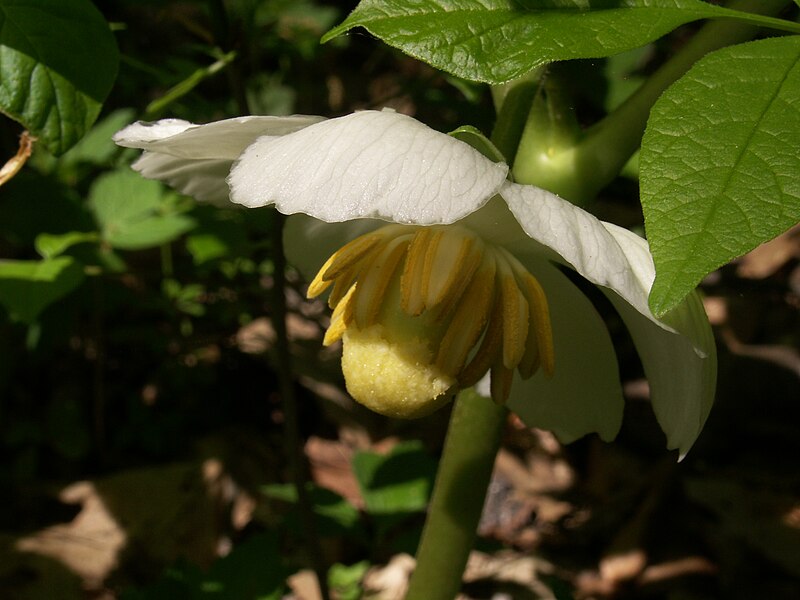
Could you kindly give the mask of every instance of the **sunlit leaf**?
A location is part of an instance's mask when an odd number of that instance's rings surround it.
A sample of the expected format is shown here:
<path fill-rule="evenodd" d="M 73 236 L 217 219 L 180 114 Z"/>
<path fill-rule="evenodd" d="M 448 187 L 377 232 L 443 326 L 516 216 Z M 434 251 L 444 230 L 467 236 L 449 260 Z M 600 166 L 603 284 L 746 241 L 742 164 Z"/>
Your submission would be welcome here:
<path fill-rule="evenodd" d="M 98 116 L 101 106 L 112 86 L 117 73 L 118 53 L 115 41 L 104 18 L 89 0 L 0 0 L 0 73 L 0 111 L 23 124 L 55 155 L 62 154 L 83 136 Z"/>
<path fill-rule="evenodd" d="M 764 40 L 721 49 L 700 61 L 659 99 L 652 111 L 641 151 L 641 192 L 648 236 L 658 271 L 650 299 L 652 310 L 660 316 L 676 305 L 707 273 L 788 229 L 800 219 L 800 37 L 794 36 Z"/>
<path fill-rule="evenodd" d="M 728 14 L 724 9 L 697 0 L 363 0 L 344 22 L 321 38 L 326 41 L 360 25 L 387 43 L 418 59 L 463 78 L 496 84 L 505 82 L 522 75 L 539 65 L 556 60 L 605 57 L 643 45 L 664 35 L 679 26 L 694 20 Z"/>
<path fill-rule="evenodd" d="M 426 454 L 419 443 L 409 442 L 397 446 L 387 456 L 369 452 L 358 452 L 353 459 L 353 470 L 362 492 L 368 513 L 375 514 L 404 513 L 422 510 L 427 506 L 433 481 L 436 465 L 432 458 Z"/>

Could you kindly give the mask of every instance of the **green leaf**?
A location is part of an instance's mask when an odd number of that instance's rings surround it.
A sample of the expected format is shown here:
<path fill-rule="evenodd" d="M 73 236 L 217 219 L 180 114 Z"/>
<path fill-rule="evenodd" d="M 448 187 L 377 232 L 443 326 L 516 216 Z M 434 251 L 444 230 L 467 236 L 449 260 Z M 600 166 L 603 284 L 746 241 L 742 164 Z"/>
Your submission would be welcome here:
<path fill-rule="evenodd" d="M 363 588 L 362 590 L 361 582 L 370 567 L 370 563 L 366 559 L 351 565 L 345 565 L 341 563 L 336 563 L 331 566 L 328 572 L 328 583 L 330 588 L 335 592 L 336 596 L 339 600 L 357 600 L 362 597 Z"/>
<path fill-rule="evenodd" d="M 344 498 L 331 490 L 308 483 L 307 488 L 314 512 L 319 520 L 320 535 L 334 535 L 339 537 L 344 533 L 351 531 L 360 533 L 360 518 L 359 511 Z M 293 484 L 269 484 L 260 487 L 261 492 L 267 497 L 293 504 L 297 504 L 297 493 Z"/>
<path fill-rule="evenodd" d="M 247 234 L 242 224 L 237 220 L 220 215 L 224 212 L 214 207 L 210 217 L 206 217 L 209 211 L 194 211 L 193 214 L 197 216 L 199 223 L 198 227 L 186 238 L 186 247 L 192 256 L 194 264 L 198 266 L 217 259 L 234 256 L 245 250 Z"/>
<path fill-rule="evenodd" d="M 13 319 L 29 324 L 33 323 L 45 308 L 77 287 L 84 278 L 83 267 L 69 256 L 39 261 L 26 261 L 6 260 L 0 261 L 0 303 L 6 308 Z"/>
<path fill-rule="evenodd" d="M 153 247 L 170 242 L 194 227 L 194 220 L 184 215 L 166 212 L 171 209 L 165 203 L 164 188 L 159 182 L 143 178 L 132 170 L 124 169 L 103 175 L 96 180 L 90 191 L 89 200 L 90 205 L 100 226 L 103 239 L 115 248 L 131 250 Z"/>
<path fill-rule="evenodd" d="M 54 258 L 64 252 L 71 247 L 78 244 L 98 241 L 99 237 L 96 232 L 84 232 L 74 231 L 63 234 L 55 234 L 43 233 L 37 236 L 34 243 L 37 252 L 45 259 Z"/>
<path fill-rule="evenodd" d="M 159 246 L 173 241 L 193 228 L 195 224 L 194 220 L 189 217 L 182 215 L 172 214 L 174 215 L 154 216 L 138 222 L 125 224 L 115 231 L 108 239 L 115 248 L 125 250 L 135 250 Z"/>
<path fill-rule="evenodd" d="M 663 315 L 682 300 L 706 274 L 794 225 L 800 217 L 800 36 L 762 40 L 723 49 L 706 56 L 666 92 L 654 106 L 643 141 L 640 162 L 641 193 L 647 232 L 655 261 L 657 274 L 649 302 L 655 315 Z"/>
<path fill-rule="evenodd" d="M 89 0 L 0 0 L 0 73 L 0 110 L 26 127 L 55 155 L 62 154 L 82 137 L 98 116 L 101 106 L 112 86 L 117 73 L 118 53 L 115 41 L 104 18 Z"/>
<path fill-rule="evenodd" d="M 214 563 L 201 589 L 208 597 L 219 598 L 237 598 L 259 600 L 280 600 L 284 595 L 285 588 L 284 581 L 289 572 L 282 563 L 282 557 L 278 535 L 272 531 L 258 534 L 235 546 L 232 552 Z"/>
<path fill-rule="evenodd" d="M 62 157 L 59 166 L 62 170 L 83 163 L 94 165 L 109 165 L 120 149 L 112 140 L 113 134 L 134 121 L 135 113 L 133 109 L 128 108 L 116 110 L 95 124 L 87 134 L 72 148 Z"/>
<path fill-rule="evenodd" d="M 477 150 L 486 157 L 495 162 L 507 162 L 501 151 L 479 130 L 472 126 L 461 126 L 447 134 L 468 144 Z"/>
<path fill-rule="evenodd" d="M 344 22 L 322 37 L 323 43 L 357 26 L 363 27 L 387 43 L 418 59 L 462 78 L 496 84 L 514 79 L 547 62 L 580 58 L 598 58 L 612 55 L 649 43 L 681 25 L 699 19 L 718 16 L 732 16 L 730 11 L 696 0 L 363 0 Z"/>
<path fill-rule="evenodd" d="M 369 452 L 358 452 L 353 459 L 353 471 L 359 483 L 368 514 L 381 514 L 404 513 L 424 510 L 428 502 L 436 469 L 436 463 L 422 448 L 421 443 L 415 441 L 398 444 L 387 456 Z"/>

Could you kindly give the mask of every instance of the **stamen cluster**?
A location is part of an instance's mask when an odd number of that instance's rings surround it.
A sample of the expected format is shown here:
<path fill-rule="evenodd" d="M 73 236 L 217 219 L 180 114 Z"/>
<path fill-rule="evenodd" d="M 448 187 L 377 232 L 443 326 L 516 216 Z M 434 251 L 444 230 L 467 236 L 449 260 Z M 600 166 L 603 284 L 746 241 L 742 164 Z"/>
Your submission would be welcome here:
<path fill-rule="evenodd" d="M 540 367 L 549 377 L 554 371 L 554 357 L 547 299 L 538 281 L 506 249 L 487 243 L 469 229 L 459 226 L 420 226 L 388 225 L 351 241 L 332 255 L 324 264 L 308 288 L 308 297 L 316 297 L 331 288 L 328 302 L 334 313 L 323 343 L 327 346 L 344 337 L 345 353 L 361 339 L 381 338 L 415 368 L 431 370 L 437 383 L 421 394 L 430 398 L 408 398 L 406 393 L 399 402 L 402 406 L 381 410 L 386 401 L 362 396 L 393 394 L 374 380 L 365 387 L 351 385 L 356 373 L 344 374 L 353 397 L 370 407 L 393 416 L 420 416 L 431 410 L 417 404 L 446 399 L 446 392 L 472 386 L 491 370 L 491 397 L 502 404 L 509 396 L 514 370 L 529 379 Z M 383 353 L 372 350 L 366 358 L 360 353 L 358 362 L 384 361 Z"/>

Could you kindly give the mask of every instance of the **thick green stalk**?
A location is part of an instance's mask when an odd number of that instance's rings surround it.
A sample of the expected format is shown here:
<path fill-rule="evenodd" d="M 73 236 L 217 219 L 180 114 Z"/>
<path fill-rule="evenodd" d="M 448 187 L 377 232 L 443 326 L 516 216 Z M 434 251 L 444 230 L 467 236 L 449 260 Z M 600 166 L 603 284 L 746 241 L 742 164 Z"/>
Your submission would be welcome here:
<path fill-rule="evenodd" d="M 406 600 L 454 600 L 460 588 L 464 569 L 477 535 L 477 528 L 508 410 L 468 389 L 461 392 L 456 399 L 441 460 L 439 466 L 433 496 L 417 554 L 417 567 L 412 577 Z"/>
<path fill-rule="evenodd" d="M 639 146 L 653 104 L 668 87 L 687 72 L 694 63 L 711 51 L 751 39 L 759 29 L 755 26 L 738 20 L 722 19 L 709 22 L 678 52 L 652 75 L 630 98 L 611 114 L 588 130 L 579 142 L 559 148 L 548 148 L 541 140 L 541 124 L 529 120 L 522 137 L 513 168 L 516 182 L 541 185 L 578 204 L 586 203 L 619 174 L 622 168 Z M 742 11 L 765 14 L 776 14 L 787 5 L 787 0 L 736 0 L 730 4 L 730 8 Z"/>
<path fill-rule="evenodd" d="M 492 87 L 492 93 L 497 114 L 494 130 L 491 136 L 492 141 L 505 158 L 508 165 L 513 164 L 530 108 L 540 84 L 539 79 L 542 72 L 542 68 L 537 68 L 524 77 L 509 84 Z"/>

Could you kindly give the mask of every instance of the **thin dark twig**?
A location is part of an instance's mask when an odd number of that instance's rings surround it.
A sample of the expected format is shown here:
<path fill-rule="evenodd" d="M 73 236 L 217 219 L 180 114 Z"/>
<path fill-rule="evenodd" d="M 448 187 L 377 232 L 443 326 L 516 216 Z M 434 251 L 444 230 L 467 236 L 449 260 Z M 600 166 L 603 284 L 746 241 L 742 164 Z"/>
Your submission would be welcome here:
<path fill-rule="evenodd" d="M 284 435 L 285 451 L 293 485 L 296 491 L 305 549 L 317 578 L 322 600 L 329 600 L 330 596 L 327 583 L 327 571 L 320 545 L 315 515 L 306 485 L 310 480 L 307 459 L 300 436 L 297 403 L 294 385 L 293 368 L 286 323 L 287 314 L 286 291 L 286 260 L 283 245 L 283 226 L 285 217 L 276 211 L 273 215 L 269 234 L 271 245 L 274 270 L 271 303 L 272 314 L 271 318 L 276 335 L 274 353 L 284 418 Z M 232 91 L 241 115 L 249 115 L 251 111 L 247 102 L 245 78 L 238 58 L 228 68 Z M 220 29 L 218 40 L 224 51 L 231 50 L 233 34 L 225 5 L 222 0 L 210 0 L 210 6 Z"/>
<path fill-rule="evenodd" d="M 286 324 L 287 309 L 285 292 L 287 284 L 285 275 L 286 263 L 282 241 L 283 225 L 286 217 L 275 211 L 270 230 L 270 236 L 273 243 L 273 255 L 274 269 L 272 295 L 272 320 L 276 335 L 275 354 L 284 415 L 284 428 L 286 453 L 297 496 L 306 548 L 317 576 L 322 598 L 327 600 L 329 596 L 324 558 L 320 549 L 319 540 L 313 508 L 306 485 L 309 480 L 308 464 L 300 437 L 297 401 L 292 374 L 292 362 Z"/>

